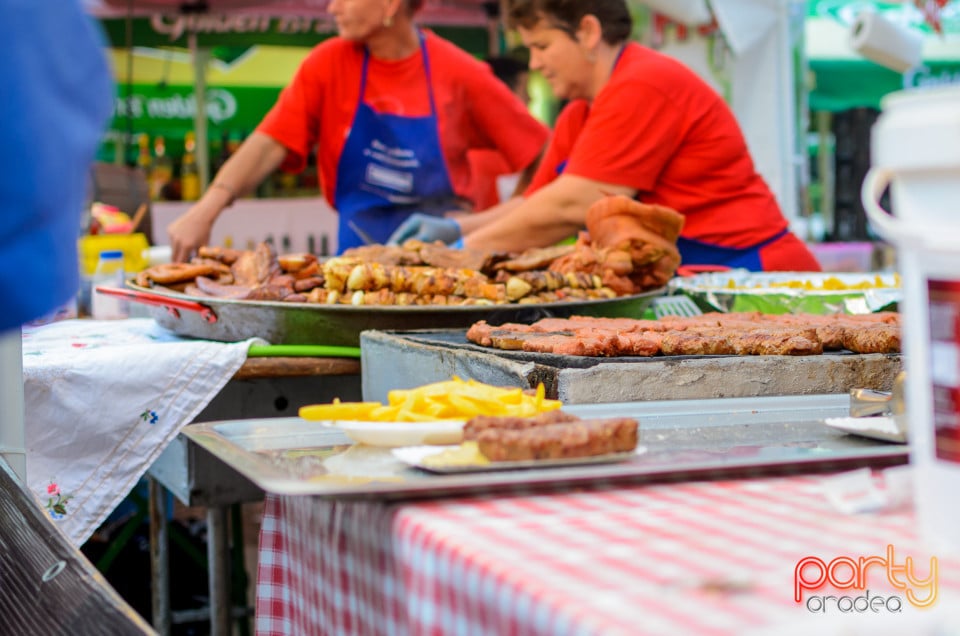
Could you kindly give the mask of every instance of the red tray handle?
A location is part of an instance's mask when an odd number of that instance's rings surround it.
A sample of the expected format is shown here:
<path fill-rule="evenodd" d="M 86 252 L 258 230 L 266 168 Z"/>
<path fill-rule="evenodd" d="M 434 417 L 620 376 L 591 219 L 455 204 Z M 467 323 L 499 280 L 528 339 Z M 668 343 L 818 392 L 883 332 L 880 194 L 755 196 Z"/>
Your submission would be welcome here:
<path fill-rule="evenodd" d="M 198 312 L 207 323 L 215 323 L 218 319 L 213 309 L 206 305 L 192 301 L 162 296 L 141 291 L 104 286 L 96 286 L 95 291 L 106 295 L 120 297 L 140 303 L 155 306 L 165 307 L 174 317 L 180 318 L 179 310 L 184 310 Z"/>

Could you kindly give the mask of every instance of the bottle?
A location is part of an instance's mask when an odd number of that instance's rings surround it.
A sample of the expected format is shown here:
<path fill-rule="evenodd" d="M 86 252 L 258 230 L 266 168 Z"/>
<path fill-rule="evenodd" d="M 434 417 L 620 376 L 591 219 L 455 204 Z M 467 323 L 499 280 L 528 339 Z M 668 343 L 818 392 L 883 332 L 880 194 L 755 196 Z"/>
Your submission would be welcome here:
<path fill-rule="evenodd" d="M 165 142 L 163 136 L 156 136 L 154 143 L 154 156 L 151 170 L 148 173 L 148 181 L 151 200 L 159 200 L 163 198 L 163 192 L 164 188 L 172 180 L 173 174 L 173 169 L 172 160 L 166 155 Z"/>
<path fill-rule="evenodd" d="M 142 133 L 138 135 L 137 140 L 138 152 L 136 160 L 136 164 L 139 169 L 143 171 L 144 176 L 149 176 L 153 163 L 149 145 L 149 138 L 147 134 Z"/>
<path fill-rule="evenodd" d="M 189 130 L 185 135 L 185 145 L 181 168 L 181 198 L 185 201 L 195 201 L 199 199 L 200 193 L 200 184 L 199 173 L 196 161 L 195 148 L 195 133 Z"/>
<path fill-rule="evenodd" d="M 128 318 L 129 313 L 127 303 L 124 299 L 96 292 L 96 287 L 101 286 L 119 288 L 123 288 L 124 284 L 123 252 L 119 250 L 110 250 L 100 252 L 98 263 L 92 279 L 91 315 L 96 320 Z"/>
<path fill-rule="evenodd" d="M 228 132 L 224 131 L 221 136 L 221 139 L 219 143 L 219 151 L 212 162 L 212 166 L 211 175 L 216 175 L 229 158 L 231 151 L 230 138 Z"/>

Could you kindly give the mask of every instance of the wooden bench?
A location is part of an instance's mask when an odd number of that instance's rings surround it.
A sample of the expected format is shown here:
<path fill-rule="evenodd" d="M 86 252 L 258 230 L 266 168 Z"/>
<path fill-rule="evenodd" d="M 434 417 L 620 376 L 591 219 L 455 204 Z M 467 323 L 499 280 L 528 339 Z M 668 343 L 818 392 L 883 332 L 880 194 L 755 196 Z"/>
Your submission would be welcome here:
<path fill-rule="evenodd" d="M 0 583 L 0 613 L 6 634 L 155 634 L 151 627 L 117 593 L 89 562 L 57 529 L 48 514 L 23 487 L 5 461 L 0 460 Z"/>

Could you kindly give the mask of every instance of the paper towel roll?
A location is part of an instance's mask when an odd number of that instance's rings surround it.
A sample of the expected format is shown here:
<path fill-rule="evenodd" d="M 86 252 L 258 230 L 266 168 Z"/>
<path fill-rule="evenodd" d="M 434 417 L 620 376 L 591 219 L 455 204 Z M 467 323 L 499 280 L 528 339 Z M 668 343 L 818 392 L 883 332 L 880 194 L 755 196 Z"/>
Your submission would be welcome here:
<path fill-rule="evenodd" d="M 711 12 L 704 0 L 642 0 L 643 4 L 648 5 L 650 9 L 667 17 L 676 22 L 689 26 L 695 26 L 709 23 L 713 20 Z"/>
<path fill-rule="evenodd" d="M 850 38 L 851 47 L 858 53 L 868 59 L 898 72 L 902 73 L 919 64 L 922 60 L 923 41 L 921 36 L 908 28 L 897 24 L 876 11 L 863 11 L 858 14 L 851 27 Z"/>

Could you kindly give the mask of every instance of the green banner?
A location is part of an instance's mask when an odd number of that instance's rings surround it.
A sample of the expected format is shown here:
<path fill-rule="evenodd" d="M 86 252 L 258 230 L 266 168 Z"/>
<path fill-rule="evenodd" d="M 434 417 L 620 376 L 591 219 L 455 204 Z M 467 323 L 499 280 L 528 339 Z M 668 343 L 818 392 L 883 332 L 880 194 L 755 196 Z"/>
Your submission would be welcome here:
<path fill-rule="evenodd" d="M 128 38 L 126 19 L 105 19 L 100 21 L 110 45 L 116 47 L 188 47 L 188 35 L 195 33 L 199 47 L 246 47 L 256 45 L 311 47 L 334 35 L 335 31 L 331 21 L 323 18 L 298 17 L 294 16 L 278 17 L 243 15 L 176 15 L 166 16 L 157 14 L 148 18 L 135 18 L 130 20 L 130 33 Z M 430 30 L 451 41 L 474 55 L 483 56 L 488 49 L 488 33 L 486 27 L 456 26 L 428 26 Z"/>
<path fill-rule="evenodd" d="M 98 155 L 98 160 L 115 162 L 118 145 L 123 144 L 128 134 L 135 136 L 145 132 L 152 139 L 159 135 L 165 138 L 168 155 L 176 157 L 182 153 L 185 133 L 194 130 L 194 118 L 196 110 L 196 98 L 193 86 L 163 86 L 136 84 L 131 86 L 130 96 L 118 95 L 115 101 L 114 116 Z M 208 121 L 208 139 L 216 147 L 225 136 L 241 139 L 252 132 L 276 100 L 281 89 L 277 87 L 224 86 L 208 88 L 206 109 Z M 127 147 L 127 159 L 132 160 L 136 151 L 135 142 Z M 120 87 L 122 94 L 127 88 Z"/>
<path fill-rule="evenodd" d="M 127 134 L 147 133 L 151 137 L 163 135 L 169 152 L 179 153 L 185 132 L 192 130 L 196 104 L 194 86 L 196 69 L 187 47 L 188 34 L 195 33 L 200 47 L 210 50 L 211 60 L 206 70 L 208 128 L 210 140 L 216 142 L 228 133 L 241 137 L 252 131 L 274 103 L 280 91 L 291 79 L 301 61 L 316 44 L 333 35 L 329 21 L 322 18 L 193 15 L 177 16 L 156 16 L 129 20 L 130 33 L 125 19 L 100 20 L 113 47 L 110 51 L 117 93 L 110 131 L 100 151 L 101 160 L 112 161 L 117 146 L 125 141 Z M 484 27 L 429 27 L 436 33 L 478 57 L 485 56 L 489 34 Z"/>
<path fill-rule="evenodd" d="M 128 120 L 136 131 L 162 130 L 183 131 L 192 130 L 196 113 L 196 98 L 193 86 L 170 86 L 138 85 L 130 86 L 131 95 L 120 94 L 116 97 L 113 125 L 122 124 L 125 129 Z M 206 92 L 206 110 L 209 126 L 213 129 L 253 130 L 275 101 L 280 91 L 279 87 L 239 87 L 209 87 Z M 125 92 L 125 87 L 121 87 L 121 92 Z"/>
<path fill-rule="evenodd" d="M 879 109 L 881 100 L 887 93 L 912 88 L 920 88 L 952 83 L 960 85 L 960 62 L 928 62 L 902 75 L 874 63 L 861 60 L 809 60 L 814 85 L 809 95 L 809 109 L 835 112 L 853 108 L 864 107 Z"/>

